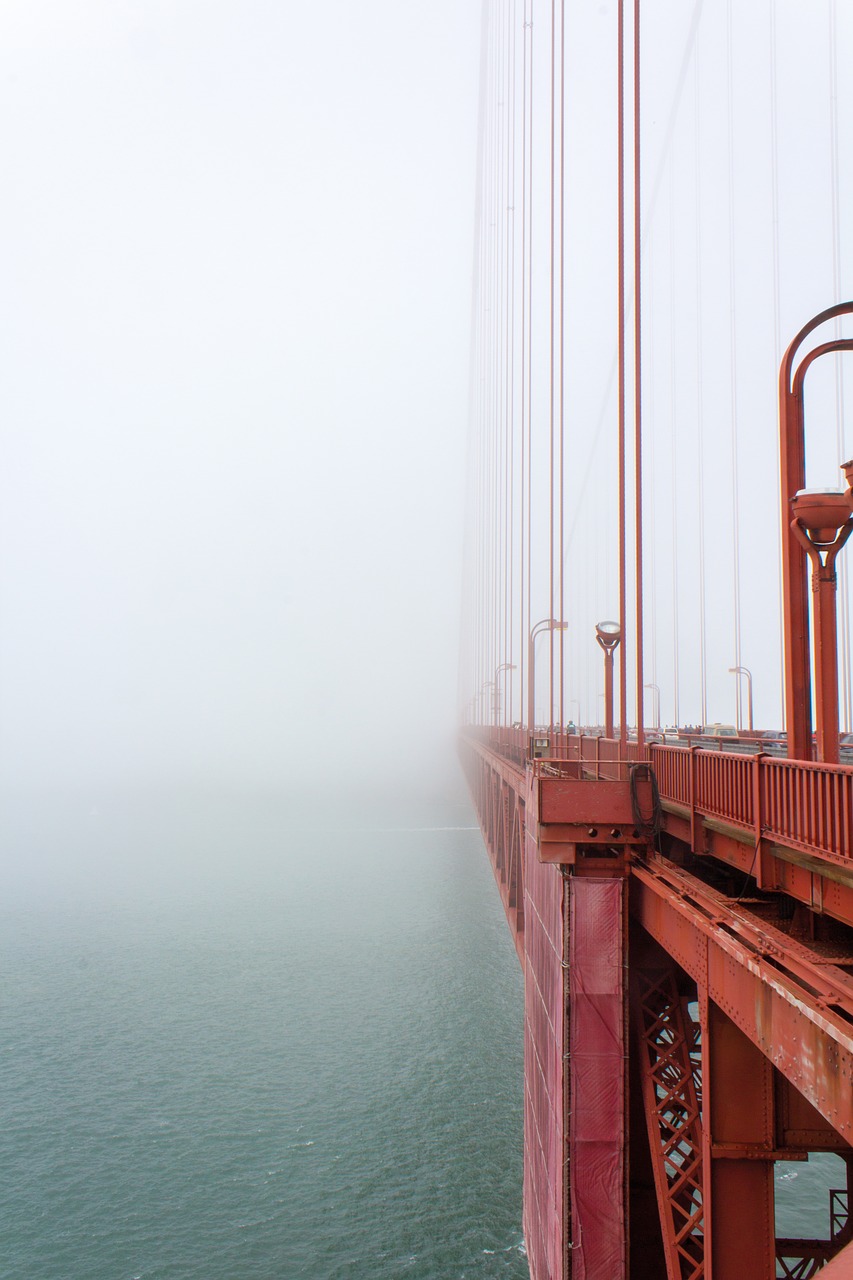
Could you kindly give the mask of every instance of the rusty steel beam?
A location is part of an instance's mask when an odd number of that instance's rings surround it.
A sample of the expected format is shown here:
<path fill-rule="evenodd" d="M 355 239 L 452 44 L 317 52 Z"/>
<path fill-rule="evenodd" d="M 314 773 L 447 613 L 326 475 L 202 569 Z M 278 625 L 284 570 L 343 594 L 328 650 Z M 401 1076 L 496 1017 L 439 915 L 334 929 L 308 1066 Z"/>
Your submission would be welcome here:
<path fill-rule="evenodd" d="M 759 924 L 699 881 L 657 857 L 646 866 L 634 864 L 631 875 L 632 910 L 643 927 L 744 1034 L 848 1143 L 853 1139 L 853 980 L 840 969 L 811 961 L 809 951 L 769 925 Z"/>

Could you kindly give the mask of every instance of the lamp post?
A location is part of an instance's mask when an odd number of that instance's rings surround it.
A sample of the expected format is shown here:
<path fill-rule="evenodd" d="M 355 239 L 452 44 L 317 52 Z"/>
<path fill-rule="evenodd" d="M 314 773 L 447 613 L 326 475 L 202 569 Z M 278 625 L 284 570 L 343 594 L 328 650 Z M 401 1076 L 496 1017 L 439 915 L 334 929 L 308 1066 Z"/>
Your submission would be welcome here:
<path fill-rule="evenodd" d="M 746 676 L 747 680 L 748 729 L 751 734 L 754 728 L 753 717 L 753 697 L 752 674 L 750 670 L 741 664 L 728 669 L 729 673 Z M 738 700 L 738 732 L 741 728 L 739 710 L 741 704 Z"/>
<path fill-rule="evenodd" d="M 656 696 L 655 702 L 656 716 L 655 728 L 660 731 L 660 687 L 655 683 L 647 683 L 643 687 L 654 692 Z"/>
<path fill-rule="evenodd" d="M 535 727 L 535 639 L 545 631 L 565 631 L 568 625 L 565 621 L 561 621 L 551 618 L 546 618 L 537 623 L 530 632 L 528 642 L 528 682 L 527 699 L 528 729 L 532 731 Z"/>
<path fill-rule="evenodd" d="M 490 688 L 494 690 L 494 681 L 484 681 L 481 687 L 479 696 L 480 700 L 488 697 L 487 692 Z M 481 710 L 482 722 L 485 726 L 488 720 L 488 704 L 487 702 L 485 708 Z"/>
<path fill-rule="evenodd" d="M 818 759 L 824 762 L 839 763 L 839 741 L 836 603 L 837 587 L 835 564 L 837 555 L 853 531 L 853 519 L 846 496 L 838 491 L 820 490 L 799 490 L 791 502 L 792 519 L 791 530 L 810 558 L 812 569 L 815 683 L 816 689 L 815 728 Z"/>
<path fill-rule="evenodd" d="M 493 705 L 494 723 L 496 727 L 499 722 L 501 695 L 501 691 L 499 677 L 502 672 L 512 671 L 516 670 L 515 664 L 505 662 L 501 664 L 496 668 L 495 673 L 493 699 Z"/>
<path fill-rule="evenodd" d="M 824 354 L 853 351 L 853 340 L 838 338 L 814 347 L 799 360 L 799 350 L 806 338 L 823 323 L 853 313 L 853 301 L 828 308 L 811 319 L 792 340 L 783 357 L 779 378 L 782 536 L 785 657 L 785 694 L 789 757 L 807 760 L 812 758 L 811 650 L 807 585 L 807 561 L 811 560 L 815 639 L 815 724 L 818 759 L 829 762 L 838 762 L 838 699 L 835 559 L 851 532 L 851 492 L 806 490 L 805 485 L 805 438 L 804 379 L 811 364 Z"/>
<path fill-rule="evenodd" d="M 605 687 L 604 695 L 605 701 L 605 737 L 613 738 L 613 653 L 621 639 L 621 628 L 619 622 L 609 621 L 604 621 L 596 624 L 596 640 L 604 652 Z"/>

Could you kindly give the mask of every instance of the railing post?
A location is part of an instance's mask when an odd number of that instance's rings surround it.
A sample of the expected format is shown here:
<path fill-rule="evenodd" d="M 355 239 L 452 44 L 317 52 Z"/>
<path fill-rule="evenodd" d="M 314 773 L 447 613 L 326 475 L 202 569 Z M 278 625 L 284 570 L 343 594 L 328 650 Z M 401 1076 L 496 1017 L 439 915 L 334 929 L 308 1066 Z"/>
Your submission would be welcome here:
<path fill-rule="evenodd" d="M 692 743 L 688 749 L 690 757 L 689 782 L 690 826 L 690 840 L 692 852 L 697 852 L 696 846 L 696 747 Z"/>
<path fill-rule="evenodd" d="M 752 779 L 752 794 L 753 822 L 755 845 L 754 863 L 756 883 L 759 889 L 776 888 L 766 884 L 764 857 L 763 834 L 764 825 L 763 812 L 764 773 L 763 768 L 764 752 L 758 752 L 753 756 Z"/>

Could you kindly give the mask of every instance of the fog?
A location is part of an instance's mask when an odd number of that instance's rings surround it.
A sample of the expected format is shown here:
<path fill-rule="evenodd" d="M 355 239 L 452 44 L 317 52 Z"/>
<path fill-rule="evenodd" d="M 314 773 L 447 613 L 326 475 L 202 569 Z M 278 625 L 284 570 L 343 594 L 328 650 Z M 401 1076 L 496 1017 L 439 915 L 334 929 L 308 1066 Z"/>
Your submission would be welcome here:
<path fill-rule="evenodd" d="M 480 25 L 479 5 L 454 2 L 298 5 L 268 0 L 8 0 L 0 12 L 0 156 L 3 168 L 0 417 L 0 778 L 12 793 L 84 793 L 95 807 L 110 788 L 269 789 L 420 786 L 449 776 L 455 723 Z"/>

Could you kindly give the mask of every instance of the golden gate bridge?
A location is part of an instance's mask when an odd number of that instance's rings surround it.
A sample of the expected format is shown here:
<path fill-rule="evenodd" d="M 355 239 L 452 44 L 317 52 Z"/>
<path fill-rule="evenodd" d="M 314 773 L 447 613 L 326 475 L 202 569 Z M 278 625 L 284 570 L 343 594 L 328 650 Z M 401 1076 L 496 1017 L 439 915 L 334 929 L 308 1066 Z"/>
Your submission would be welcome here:
<path fill-rule="evenodd" d="M 844 547 L 853 527 L 853 442 L 845 402 L 844 362 L 853 348 L 853 286 L 843 211 L 853 208 L 849 134 L 853 91 L 842 74 L 853 50 L 853 15 L 835 0 L 790 4 L 704 0 L 678 9 L 650 0 L 573 7 L 564 0 L 484 0 L 472 349 L 470 483 L 459 747 L 525 981 L 524 1230 L 532 1280 L 853 1277 L 853 750 L 850 602 Z M 832 1153 L 840 1168 L 820 1229 L 804 1239 L 777 1234 L 774 1173 L 778 1161 L 805 1162 L 812 1153 Z"/>

